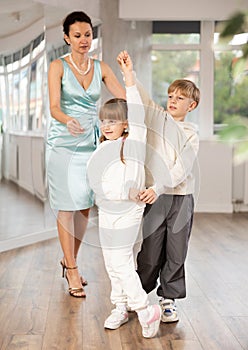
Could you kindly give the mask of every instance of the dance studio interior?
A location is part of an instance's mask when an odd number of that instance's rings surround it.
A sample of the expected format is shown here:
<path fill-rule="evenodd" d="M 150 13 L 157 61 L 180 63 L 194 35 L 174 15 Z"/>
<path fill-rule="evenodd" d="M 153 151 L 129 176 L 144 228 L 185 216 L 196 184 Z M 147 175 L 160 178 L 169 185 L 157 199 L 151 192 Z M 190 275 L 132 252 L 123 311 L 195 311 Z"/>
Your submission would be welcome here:
<path fill-rule="evenodd" d="M 167 0 L 144 1 L 140 0 L 0 0 L 0 295 L 0 350 L 24 349 L 31 350 L 144 350 L 248 350 L 248 111 L 248 48 L 248 0 L 194 0 L 171 2 Z M 120 51 L 127 50 L 132 59 L 136 77 L 156 103 L 165 108 L 168 85 L 175 79 L 190 79 L 199 87 L 201 96 L 199 106 L 186 117 L 197 125 L 200 142 L 198 155 L 194 166 L 195 186 L 194 198 L 195 204 L 193 224 L 185 266 L 187 289 L 187 297 L 176 300 L 180 321 L 168 324 L 161 322 L 157 336 L 151 339 L 142 338 L 137 318 L 134 312 L 129 312 L 129 322 L 115 330 L 103 329 L 104 320 L 113 306 L 109 298 L 111 286 L 105 268 L 98 236 L 98 217 L 96 205 L 91 209 L 87 229 L 78 256 L 78 264 L 89 284 L 84 287 L 86 298 L 71 298 L 66 280 L 61 278 L 61 267 L 59 263 L 63 255 L 58 238 L 55 210 L 51 209 L 48 197 L 45 156 L 47 131 L 51 120 L 49 105 L 47 74 L 50 62 L 70 52 L 70 47 L 64 43 L 62 23 L 67 14 L 74 11 L 84 11 L 92 18 L 94 36 L 89 56 L 107 62 L 123 86 L 123 78 L 116 59 Z M 237 14 L 237 19 L 228 38 L 222 35 L 226 25 Z M 100 104 L 112 97 L 103 85 Z M 155 289 L 148 295 L 151 301 L 156 303 L 157 297 Z M 236 30 L 242 19 L 244 24 Z"/>

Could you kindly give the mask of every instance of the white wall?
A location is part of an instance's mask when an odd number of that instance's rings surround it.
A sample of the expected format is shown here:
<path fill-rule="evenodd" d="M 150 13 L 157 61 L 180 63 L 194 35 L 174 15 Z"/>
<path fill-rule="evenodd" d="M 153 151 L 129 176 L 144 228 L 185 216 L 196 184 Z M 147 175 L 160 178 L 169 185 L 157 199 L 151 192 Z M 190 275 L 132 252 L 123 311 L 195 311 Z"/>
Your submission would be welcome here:
<path fill-rule="evenodd" d="M 248 0 L 195 0 L 180 1 L 158 0 L 149 1 L 139 0 L 119 0 L 119 17 L 123 19 L 150 20 L 217 20 L 223 20 L 229 17 L 233 13 L 239 10 L 248 10 Z"/>
<path fill-rule="evenodd" d="M 233 162 L 232 147 L 219 141 L 213 140 L 205 140 L 200 142 L 199 155 L 198 159 L 199 163 L 200 175 L 196 183 L 196 211 L 201 212 L 232 212 L 233 208 L 232 201 L 233 201 L 232 184 Z"/>
<path fill-rule="evenodd" d="M 7 172 L 5 168 L 5 178 L 12 180 L 14 182 L 32 194 L 35 195 L 42 200 L 46 199 L 45 169 L 44 138 L 41 134 L 40 136 L 32 135 L 10 134 L 9 137 L 9 149 L 8 170 Z"/>
<path fill-rule="evenodd" d="M 128 50 L 134 62 L 134 68 L 138 77 L 142 78 L 142 82 L 146 87 L 149 90 L 151 86 L 151 64 L 150 55 L 151 45 L 152 23 L 148 21 L 141 21 L 134 23 L 131 21 L 123 21 L 118 18 L 118 0 L 105 0 L 100 2 L 101 6 L 100 9 L 102 24 L 102 35 L 103 39 L 102 44 L 103 60 L 109 64 L 121 82 L 122 82 L 122 78 L 119 67 L 116 60 L 117 54 L 122 50 Z M 106 93 L 105 95 L 103 99 L 105 99 Z"/>

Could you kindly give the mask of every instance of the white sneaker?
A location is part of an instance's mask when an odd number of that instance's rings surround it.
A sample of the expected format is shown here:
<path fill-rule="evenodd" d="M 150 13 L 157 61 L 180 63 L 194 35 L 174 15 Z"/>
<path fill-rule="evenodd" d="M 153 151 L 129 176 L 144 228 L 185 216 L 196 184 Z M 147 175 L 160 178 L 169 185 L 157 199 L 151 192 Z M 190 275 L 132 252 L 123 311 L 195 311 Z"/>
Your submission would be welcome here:
<path fill-rule="evenodd" d="M 178 317 L 176 305 L 174 300 L 161 298 L 159 301 L 162 311 L 161 321 L 167 323 L 176 322 L 180 319 Z"/>
<path fill-rule="evenodd" d="M 158 306 L 160 305 L 150 305 L 152 306 L 148 306 L 148 310 L 151 316 L 151 317 L 147 322 L 141 321 L 139 320 L 142 327 L 142 333 L 143 337 L 147 338 L 151 338 L 155 336 L 157 333 L 158 332 L 161 318 L 161 308 Z"/>
<path fill-rule="evenodd" d="M 113 309 L 111 312 L 110 316 L 106 319 L 104 324 L 104 328 L 111 329 L 113 330 L 118 328 L 125 323 L 128 322 L 128 313 L 124 311 L 121 311 L 117 309 Z"/>

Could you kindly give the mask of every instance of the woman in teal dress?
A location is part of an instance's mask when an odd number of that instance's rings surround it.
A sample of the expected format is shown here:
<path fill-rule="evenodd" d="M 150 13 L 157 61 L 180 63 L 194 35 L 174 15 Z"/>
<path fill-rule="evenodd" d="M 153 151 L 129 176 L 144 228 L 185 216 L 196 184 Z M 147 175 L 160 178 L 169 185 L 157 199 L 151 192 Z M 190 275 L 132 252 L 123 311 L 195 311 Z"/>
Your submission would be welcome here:
<path fill-rule="evenodd" d="M 71 53 L 52 62 L 49 68 L 48 79 L 50 106 L 52 120 L 48 131 L 46 153 L 48 188 L 51 208 L 57 211 L 57 225 L 59 237 L 64 256 L 61 261 L 62 269 L 62 276 L 66 277 L 69 287 L 69 294 L 75 297 L 86 297 L 83 287 L 87 283 L 79 274 L 76 260 L 82 239 L 87 226 L 89 211 L 93 204 L 93 194 L 89 187 L 86 177 L 86 164 L 92 153 L 96 148 L 98 140 L 98 127 L 97 104 L 101 94 L 101 84 L 104 83 L 111 94 L 116 97 L 125 98 L 125 90 L 118 81 L 110 67 L 102 61 L 90 58 L 88 54 L 93 38 L 93 30 L 91 20 L 84 12 L 73 12 L 67 16 L 63 23 L 64 39 L 71 49 Z"/>

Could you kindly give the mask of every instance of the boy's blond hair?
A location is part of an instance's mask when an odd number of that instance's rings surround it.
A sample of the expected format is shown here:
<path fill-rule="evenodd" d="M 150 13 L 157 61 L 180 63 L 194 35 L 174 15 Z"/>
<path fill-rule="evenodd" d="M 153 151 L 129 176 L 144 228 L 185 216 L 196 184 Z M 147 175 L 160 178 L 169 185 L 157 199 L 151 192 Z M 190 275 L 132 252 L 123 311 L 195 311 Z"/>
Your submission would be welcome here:
<path fill-rule="evenodd" d="M 173 81 L 168 88 L 168 94 L 169 94 L 177 90 L 179 90 L 181 94 L 188 98 L 192 99 L 197 103 L 196 108 L 199 103 L 200 99 L 200 91 L 192 81 L 185 79 L 179 79 L 174 81 Z"/>

